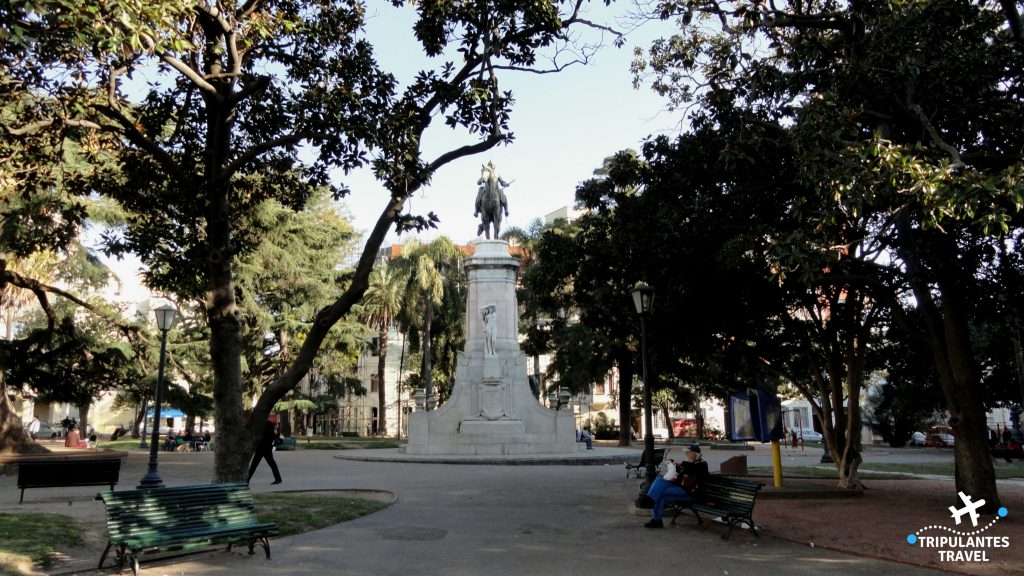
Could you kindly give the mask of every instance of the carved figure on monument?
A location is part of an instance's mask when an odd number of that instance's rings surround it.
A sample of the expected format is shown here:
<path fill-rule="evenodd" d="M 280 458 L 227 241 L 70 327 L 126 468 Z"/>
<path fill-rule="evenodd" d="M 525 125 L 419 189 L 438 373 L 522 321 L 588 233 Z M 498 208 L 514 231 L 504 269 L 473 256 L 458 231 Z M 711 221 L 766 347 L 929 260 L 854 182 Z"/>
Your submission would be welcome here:
<path fill-rule="evenodd" d="M 482 222 L 478 227 L 477 236 L 486 232 L 486 238 L 491 239 L 491 227 L 493 224 L 494 238 L 498 239 L 503 211 L 504 216 L 508 217 L 508 208 L 507 199 L 503 189 L 513 183 L 504 181 L 498 174 L 492 160 L 486 165 L 482 165 L 481 176 L 477 182 L 479 186 L 476 198 L 474 216 L 481 216 Z"/>
<path fill-rule="evenodd" d="M 484 345 L 484 354 L 487 356 L 496 356 L 495 342 L 497 333 L 496 305 L 490 304 L 481 308 L 481 312 L 483 325 Z"/>

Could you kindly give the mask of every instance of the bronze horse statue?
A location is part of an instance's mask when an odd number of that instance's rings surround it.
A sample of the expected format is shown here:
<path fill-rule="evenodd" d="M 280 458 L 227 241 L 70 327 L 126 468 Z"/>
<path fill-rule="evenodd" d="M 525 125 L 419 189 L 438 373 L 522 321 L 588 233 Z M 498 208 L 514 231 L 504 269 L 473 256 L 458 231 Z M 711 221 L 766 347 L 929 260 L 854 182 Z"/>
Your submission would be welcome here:
<path fill-rule="evenodd" d="M 508 210 L 507 199 L 504 193 L 504 187 L 509 186 L 511 182 L 505 182 L 496 172 L 492 161 L 482 166 L 480 179 L 478 181 L 479 188 L 476 200 L 476 211 L 473 216 L 481 216 L 482 221 L 477 230 L 477 234 L 486 233 L 487 239 L 491 239 L 491 229 L 493 225 L 494 239 L 499 237 L 502 213 L 508 217 Z"/>

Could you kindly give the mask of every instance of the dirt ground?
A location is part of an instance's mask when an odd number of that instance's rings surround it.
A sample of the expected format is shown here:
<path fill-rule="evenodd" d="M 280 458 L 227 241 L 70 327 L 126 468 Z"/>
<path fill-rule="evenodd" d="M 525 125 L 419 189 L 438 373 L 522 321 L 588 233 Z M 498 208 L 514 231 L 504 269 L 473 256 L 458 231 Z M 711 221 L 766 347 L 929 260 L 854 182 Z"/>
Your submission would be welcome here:
<path fill-rule="evenodd" d="M 940 480 L 870 480 L 866 480 L 863 497 L 802 499 L 759 498 L 753 516 L 758 524 L 764 526 L 765 534 L 799 543 L 971 575 L 1024 574 L 1024 556 L 1021 552 L 1024 541 L 1024 481 L 1001 481 L 999 485 L 1001 504 L 1009 513 L 980 535 L 1008 538 L 1009 548 L 993 547 L 984 549 L 988 562 L 941 562 L 937 548 L 927 548 L 908 544 L 907 535 L 919 533 L 923 536 L 952 536 L 952 528 L 964 533 L 976 531 L 993 521 L 994 515 L 983 516 L 975 529 L 967 516 L 957 527 L 948 509 L 950 505 L 963 506 L 955 494 L 953 482 Z M 794 480 L 787 483 L 832 485 L 833 481 Z M 949 527 L 924 530 L 928 526 Z"/>

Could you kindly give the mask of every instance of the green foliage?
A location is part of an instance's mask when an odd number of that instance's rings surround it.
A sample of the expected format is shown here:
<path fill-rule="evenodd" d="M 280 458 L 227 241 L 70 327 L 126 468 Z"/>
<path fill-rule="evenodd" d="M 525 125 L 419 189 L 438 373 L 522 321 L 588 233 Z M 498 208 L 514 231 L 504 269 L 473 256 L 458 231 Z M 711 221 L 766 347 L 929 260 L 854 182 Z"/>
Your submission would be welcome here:
<path fill-rule="evenodd" d="M 618 438 L 619 432 L 614 419 L 610 419 L 603 413 L 597 413 L 592 422 L 592 429 L 587 427 L 593 434 L 595 440 L 613 440 Z"/>
<path fill-rule="evenodd" d="M 422 346 L 420 386 L 435 388 L 440 401 L 446 399 L 450 393 L 454 375 L 456 355 L 464 343 L 466 283 L 462 263 L 462 253 L 448 237 L 439 237 L 426 245 L 411 239 L 403 245 L 401 256 L 395 263 L 407 280 L 403 301 L 405 306 L 398 319 L 404 330 L 420 334 L 411 341 L 414 345 L 418 342 Z"/>
<path fill-rule="evenodd" d="M 350 192 L 336 177 L 368 165 L 386 189 L 379 221 L 373 226 L 354 271 L 337 286 L 332 303 L 301 319 L 307 328 L 290 370 L 282 370 L 253 407 L 257 423 L 308 371 L 333 327 L 362 297 L 377 252 L 391 227 L 404 231 L 432 226 L 437 216 L 405 213 L 405 202 L 444 164 L 512 140 L 508 125 L 513 97 L 499 87 L 503 70 L 533 67 L 539 50 L 564 47 L 572 36 L 568 28 L 581 24 L 578 2 L 415 3 L 420 17 L 412 29 L 427 56 L 458 52 L 458 62 L 437 61 L 436 69 L 423 70 L 404 86 L 380 67 L 362 29 L 367 13 L 363 3 L 320 0 L 231 3 L 36 0 L 16 3 L 2 13 L 0 56 L 12 81 L 11 95 L 32 101 L 25 113 L 4 127 L 27 134 L 88 132 L 92 154 L 116 151 L 117 166 L 90 177 L 88 191 L 116 199 L 125 212 L 124 224 L 104 235 L 105 248 L 112 254 L 136 253 L 148 267 L 148 286 L 174 294 L 179 300 L 202 303 L 209 328 L 213 390 L 218 406 L 218 434 L 240 449 L 218 452 L 217 479 L 238 479 L 244 469 L 242 345 L 258 346 L 260 341 L 243 336 L 248 316 L 234 280 L 239 260 L 259 249 L 261 215 L 268 199 L 298 212 L 323 187 L 336 199 Z M 469 138 L 431 160 L 423 158 L 423 135 L 436 117 Z M 31 156 L 35 167 L 61 162 L 52 149 Z M 247 368 L 259 378 L 268 373 L 253 362 Z"/>
<path fill-rule="evenodd" d="M 315 194 L 303 210 L 295 211 L 275 201 L 267 201 L 259 206 L 252 220 L 244 223 L 248 233 L 252 235 L 255 249 L 239 258 L 235 276 L 239 307 L 244 313 L 243 331 L 245 335 L 243 351 L 247 388 L 255 392 L 261 391 L 293 361 L 301 343 L 309 329 L 309 319 L 335 299 L 338 284 L 344 281 L 346 260 L 353 254 L 356 237 L 349 223 L 342 219 L 333 208 L 324 191 Z M 315 369 L 322 373 L 347 373 L 362 350 L 365 331 L 357 322 L 343 321 L 332 328 L 322 353 L 315 359 Z M 199 350 L 207 359 L 208 350 Z"/>
<path fill-rule="evenodd" d="M 769 368 L 786 375 L 808 395 L 831 393 L 831 405 L 841 405 L 844 390 L 855 407 L 877 322 L 896 322 L 910 340 L 927 345 L 958 433 L 957 456 L 971 473 L 957 477 L 960 486 L 997 501 L 989 459 L 983 457 L 983 394 L 979 394 L 979 327 L 996 317 L 983 313 L 990 300 L 1005 302 L 998 287 L 982 279 L 994 268 L 1013 278 L 1007 267 L 1020 250 L 1021 198 L 1019 171 L 1022 134 L 1013 128 L 1024 118 L 1019 61 L 1020 32 L 1010 5 L 942 0 L 936 2 L 729 4 L 701 1 L 659 3 L 660 17 L 680 19 L 679 34 L 658 43 L 635 67 L 638 79 L 648 74 L 673 105 L 688 108 L 691 131 L 676 145 L 681 153 L 687 139 L 699 144 L 677 169 L 657 172 L 697 195 L 705 192 L 692 172 L 711 172 L 719 200 L 705 208 L 717 218 L 733 219 L 733 212 L 762 215 L 734 245 L 733 257 L 749 252 L 750 263 L 765 262 L 783 293 L 771 295 L 783 304 L 774 316 L 753 315 L 762 322 L 734 336 L 732 348 L 745 347 Z M 768 207 L 763 213 L 729 202 L 730 198 Z M 860 424 L 852 410 L 849 421 L 855 435 Z M 1009 323 L 1018 327 L 1019 314 L 1010 314 Z M 818 417 L 830 421 L 823 404 Z"/>

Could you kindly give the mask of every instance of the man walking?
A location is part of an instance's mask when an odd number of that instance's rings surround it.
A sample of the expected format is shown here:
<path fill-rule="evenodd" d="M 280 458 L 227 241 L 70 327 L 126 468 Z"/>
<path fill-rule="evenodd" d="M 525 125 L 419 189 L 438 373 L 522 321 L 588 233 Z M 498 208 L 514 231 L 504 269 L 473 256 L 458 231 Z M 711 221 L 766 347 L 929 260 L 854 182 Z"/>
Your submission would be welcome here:
<path fill-rule="evenodd" d="M 282 480 L 278 467 L 274 458 L 274 447 L 280 443 L 280 435 L 277 429 L 277 415 L 271 415 L 265 424 L 263 435 L 257 445 L 252 459 L 247 480 L 247 484 L 251 480 L 261 460 L 265 459 L 270 467 L 275 479 L 271 484 L 280 484 Z"/>
<path fill-rule="evenodd" d="M 36 416 L 33 417 L 28 427 L 28 431 L 32 440 L 34 441 L 37 440 L 40 427 L 40 422 Z"/>

